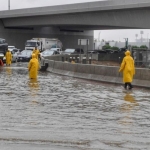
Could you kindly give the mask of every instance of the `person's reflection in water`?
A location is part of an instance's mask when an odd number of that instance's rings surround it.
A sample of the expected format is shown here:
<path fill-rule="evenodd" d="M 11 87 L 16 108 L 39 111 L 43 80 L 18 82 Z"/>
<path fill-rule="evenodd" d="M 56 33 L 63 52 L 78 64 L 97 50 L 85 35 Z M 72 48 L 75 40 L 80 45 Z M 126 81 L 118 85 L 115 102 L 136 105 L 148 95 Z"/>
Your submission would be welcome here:
<path fill-rule="evenodd" d="M 125 103 L 122 105 L 120 111 L 121 109 L 121 113 L 125 113 L 125 116 L 119 120 L 120 124 L 127 125 L 132 125 L 134 120 L 132 118 L 132 114 L 130 114 L 134 112 L 131 110 L 134 110 L 137 105 L 138 107 L 138 104 L 134 97 L 129 93 L 127 93 L 124 97 L 124 99 L 126 103 Z"/>
<path fill-rule="evenodd" d="M 33 105 L 34 104 L 38 104 L 38 100 L 37 102 L 38 96 L 37 96 L 39 89 L 39 85 L 37 79 L 30 79 L 29 82 L 29 84 L 28 84 L 30 88 L 31 97 Z"/>
<path fill-rule="evenodd" d="M 132 103 L 136 103 L 136 102 L 135 98 L 130 94 L 128 93 L 124 96 L 124 100 L 129 102 Z"/>
<path fill-rule="evenodd" d="M 12 71 L 11 67 L 6 67 L 6 72 L 9 77 L 12 73 Z"/>
<path fill-rule="evenodd" d="M 11 86 L 12 82 L 11 80 L 12 72 L 12 68 L 10 67 L 7 67 L 3 68 L 5 71 L 4 77 L 3 74 L 1 78 L 1 82 L 3 85 L 7 85 Z M 9 84 L 10 84 L 11 85 L 9 85 Z"/>
<path fill-rule="evenodd" d="M 10 83 L 12 72 L 12 71 L 11 67 L 6 67 L 6 81 L 9 81 Z"/>
<path fill-rule="evenodd" d="M 27 124 L 32 125 L 30 126 L 35 126 L 40 123 L 39 122 L 36 112 L 36 111 L 38 108 L 36 107 L 41 106 L 38 104 L 40 104 L 38 100 L 39 99 L 38 95 L 39 89 L 39 84 L 37 80 L 38 79 L 29 79 L 29 83 L 28 83 L 30 90 L 29 97 L 30 107 L 28 113 L 29 111 L 30 115 L 28 115 Z"/>

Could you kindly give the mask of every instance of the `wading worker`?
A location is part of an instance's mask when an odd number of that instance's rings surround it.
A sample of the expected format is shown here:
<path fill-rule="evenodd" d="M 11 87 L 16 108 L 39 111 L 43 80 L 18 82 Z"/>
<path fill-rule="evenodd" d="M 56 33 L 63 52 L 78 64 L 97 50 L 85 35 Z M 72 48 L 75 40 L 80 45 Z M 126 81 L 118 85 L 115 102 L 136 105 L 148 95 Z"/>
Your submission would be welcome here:
<path fill-rule="evenodd" d="M 133 76 L 135 73 L 134 61 L 132 57 L 131 58 L 131 54 L 129 50 L 128 49 L 125 53 L 126 56 L 124 57 L 120 67 L 119 72 L 122 72 L 123 70 L 123 77 L 124 87 L 126 90 L 128 85 L 130 90 L 131 89 L 133 88 L 133 87 L 131 83 L 132 83 L 133 77 Z"/>
<path fill-rule="evenodd" d="M 9 49 L 8 49 L 5 55 L 6 59 L 6 66 L 9 65 L 10 67 L 12 59 L 12 55 Z"/>
<path fill-rule="evenodd" d="M 40 56 L 40 52 L 37 48 L 37 46 L 36 46 L 32 53 L 33 54 L 35 54 L 35 56 L 37 59 L 37 61 Z"/>
<path fill-rule="evenodd" d="M 36 79 L 38 74 L 39 67 L 39 63 L 37 59 L 36 60 L 36 55 L 34 54 L 32 54 L 32 58 L 29 63 L 28 66 L 29 74 L 29 78 L 32 79 Z"/>

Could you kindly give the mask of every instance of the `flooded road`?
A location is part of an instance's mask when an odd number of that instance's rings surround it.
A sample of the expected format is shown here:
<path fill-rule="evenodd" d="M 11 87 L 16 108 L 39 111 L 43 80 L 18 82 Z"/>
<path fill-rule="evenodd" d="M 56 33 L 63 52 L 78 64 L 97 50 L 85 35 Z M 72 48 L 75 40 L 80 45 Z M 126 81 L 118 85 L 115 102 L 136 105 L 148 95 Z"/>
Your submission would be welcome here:
<path fill-rule="evenodd" d="M 10 67 L 6 67 L 0 68 L 0 145 L 0 149 L 3 150 L 150 150 L 150 93 L 150 92 L 142 89 L 135 89 L 131 92 L 124 92 L 122 86 L 118 86 L 110 84 L 105 84 L 61 76 L 55 74 L 40 72 L 37 80 L 29 80 L 26 64 L 19 65 L 14 64 Z"/>

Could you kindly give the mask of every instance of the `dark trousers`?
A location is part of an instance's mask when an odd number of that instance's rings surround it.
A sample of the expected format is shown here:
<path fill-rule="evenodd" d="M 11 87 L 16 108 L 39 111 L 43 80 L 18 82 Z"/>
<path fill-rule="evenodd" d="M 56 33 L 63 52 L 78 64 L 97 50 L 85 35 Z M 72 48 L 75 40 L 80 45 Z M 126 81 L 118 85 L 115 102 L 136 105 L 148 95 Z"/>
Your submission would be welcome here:
<path fill-rule="evenodd" d="M 131 83 L 130 82 L 126 82 L 124 86 L 124 87 L 126 90 L 128 85 L 130 90 L 131 89 L 133 88 L 133 87 Z"/>

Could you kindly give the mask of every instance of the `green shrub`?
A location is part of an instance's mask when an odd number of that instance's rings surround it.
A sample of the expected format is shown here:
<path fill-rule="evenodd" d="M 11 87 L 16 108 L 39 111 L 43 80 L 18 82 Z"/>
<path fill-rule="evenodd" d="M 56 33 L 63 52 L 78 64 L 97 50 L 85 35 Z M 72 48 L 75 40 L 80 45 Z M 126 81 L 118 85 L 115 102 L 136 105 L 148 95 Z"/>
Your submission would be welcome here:
<path fill-rule="evenodd" d="M 145 45 L 141 45 L 140 48 L 147 48 L 145 49 L 149 48 Z"/>
<path fill-rule="evenodd" d="M 119 50 L 119 48 L 114 46 L 110 48 L 113 50 Z"/>
<path fill-rule="evenodd" d="M 139 47 L 134 45 L 134 46 L 131 47 L 133 48 L 139 48 Z"/>
<path fill-rule="evenodd" d="M 107 49 L 111 49 L 111 46 L 109 45 L 105 45 L 101 48 L 104 50 Z"/>

